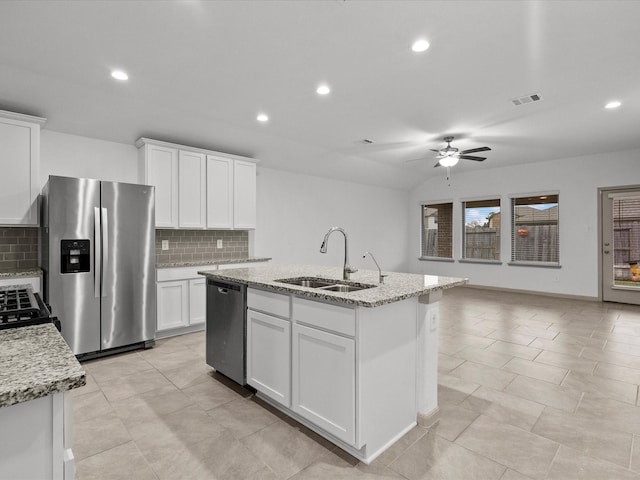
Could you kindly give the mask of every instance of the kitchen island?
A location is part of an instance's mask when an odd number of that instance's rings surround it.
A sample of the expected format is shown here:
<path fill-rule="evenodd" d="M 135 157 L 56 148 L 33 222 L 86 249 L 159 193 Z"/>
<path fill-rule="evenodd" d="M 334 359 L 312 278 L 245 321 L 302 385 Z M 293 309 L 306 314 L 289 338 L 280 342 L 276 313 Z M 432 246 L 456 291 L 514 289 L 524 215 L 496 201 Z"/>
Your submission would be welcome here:
<path fill-rule="evenodd" d="M 3 441 L 0 451 L 0 479 L 34 478 L 41 479 L 70 480 L 74 478 L 74 460 L 71 448 L 72 411 L 69 390 L 83 386 L 86 382 L 85 373 L 63 338 L 52 323 L 0 330 L 0 429 Z"/>
<path fill-rule="evenodd" d="M 443 290 L 468 283 L 466 279 L 389 272 L 381 285 L 378 271 L 358 271 L 346 282 L 341 268 L 311 265 L 281 265 L 265 267 L 199 272 L 209 278 L 247 286 L 247 383 L 257 390 L 257 395 L 326 438 L 365 463 L 369 463 L 417 424 L 429 426 L 437 421 L 437 366 L 439 303 Z"/>

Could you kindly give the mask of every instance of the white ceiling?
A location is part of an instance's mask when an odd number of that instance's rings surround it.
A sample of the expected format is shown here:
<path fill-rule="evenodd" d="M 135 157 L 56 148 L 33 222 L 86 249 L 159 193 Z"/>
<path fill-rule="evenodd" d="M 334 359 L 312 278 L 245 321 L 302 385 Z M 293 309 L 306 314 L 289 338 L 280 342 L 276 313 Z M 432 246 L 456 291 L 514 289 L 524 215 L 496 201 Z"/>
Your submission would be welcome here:
<path fill-rule="evenodd" d="M 640 148 L 640 1 L 261 1 L 190 1 L 0 1 L 0 109 L 47 117 L 50 130 L 131 144 L 143 136 L 259 158 L 264 166 L 394 188 L 410 188 L 430 176 L 443 174 L 429 149 L 443 147 L 442 136 L 456 135 L 453 145 L 461 149 L 490 145 L 485 163 L 462 161 L 454 169 L 469 171 L 595 153 Z M 509 99 L 538 92 L 545 100 L 515 108 Z M 427 37 L 432 47 L 422 54 L 413 53 L 409 47 L 417 37 Z M 131 78 L 126 84 L 115 81 L 109 75 L 112 68 L 126 69 Z M 314 88 L 323 81 L 333 87 L 330 96 L 318 97 Z M 618 110 L 604 110 L 604 104 L 615 98 L 624 103 Z M 259 124 L 254 118 L 262 110 L 270 116 L 268 124 Z M 370 146 L 360 143 L 365 137 L 376 142 Z"/>

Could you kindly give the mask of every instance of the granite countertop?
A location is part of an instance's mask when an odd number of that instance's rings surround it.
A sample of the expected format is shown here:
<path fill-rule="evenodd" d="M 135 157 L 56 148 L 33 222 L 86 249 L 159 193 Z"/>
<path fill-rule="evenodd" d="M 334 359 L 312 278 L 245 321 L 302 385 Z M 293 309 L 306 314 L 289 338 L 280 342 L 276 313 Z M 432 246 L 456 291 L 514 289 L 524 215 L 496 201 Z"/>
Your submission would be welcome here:
<path fill-rule="evenodd" d="M 393 272 L 384 272 L 387 276 L 383 285 L 378 284 L 379 275 L 377 270 L 361 270 L 351 275 L 351 281 L 342 281 L 342 268 L 314 265 L 281 265 L 256 268 L 241 268 L 225 270 L 203 271 L 197 272 L 205 276 L 247 285 L 248 286 L 267 289 L 282 293 L 289 293 L 345 304 L 357 305 L 365 307 L 375 307 L 421 295 L 466 284 L 469 279 Z M 336 280 L 346 284 L 362 284 L 375 285 L 375 287 L 348 293 L 331 292 L 279 282 L 276 280 L 292 278 L 308 278 L 315 277 Z"/>
<path fill-rule="evenodd" d="M 24 269 L 6 270 L 0 271 L 0 279 L 5 278 L 10 278 L 33 277 L 42 277 L 42 270 L 39 268 L 30 268 L 28 269 Z"/>
<path fill-rule="evenodd" d="M 52 323 L 0 330 L 0 407 L 8 406 L 83 386 L 86 382 L 85 372 L 61 335 Z"/>
<path fill-rule="evenodd" d="M 240 257 L 242 258 L 222 259 L 218 259 L 207 261 L 173 262 L 175 263 L 159 263 L 155 266 L 158 268 L 186 267 L 193 266 L 221 265 L 226 264 L 234 264 L 258 262 L 263 262 L 270 261 L 271 257 Z"/>

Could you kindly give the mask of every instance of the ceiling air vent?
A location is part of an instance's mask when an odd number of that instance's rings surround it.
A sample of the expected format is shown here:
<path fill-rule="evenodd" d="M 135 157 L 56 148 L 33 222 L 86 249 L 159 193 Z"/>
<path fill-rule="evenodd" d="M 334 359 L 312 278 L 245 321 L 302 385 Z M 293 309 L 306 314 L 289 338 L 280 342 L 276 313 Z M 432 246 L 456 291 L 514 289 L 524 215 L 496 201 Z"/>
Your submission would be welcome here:
<path fill-rule="evenodd" d="M 513 104 L 513 105 L 518 106 L 525 104 L 531 103 L 542 100 L 542 99 L 541 95 L 536 93 L 537 94 L 532 94 L 520 97 L 514 98 L 510 100 Z"/>

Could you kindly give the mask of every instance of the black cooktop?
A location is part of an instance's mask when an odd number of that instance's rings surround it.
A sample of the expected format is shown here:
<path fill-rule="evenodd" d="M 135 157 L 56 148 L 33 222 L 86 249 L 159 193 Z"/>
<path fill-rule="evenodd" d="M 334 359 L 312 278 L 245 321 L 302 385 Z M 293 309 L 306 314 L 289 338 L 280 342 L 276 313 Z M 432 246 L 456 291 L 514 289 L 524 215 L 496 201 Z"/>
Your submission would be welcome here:
<path fill-rule="evenodd" d="M 15 286 L 0 287 L 0 329 L 12 328 L 47 323 L 54 323 L 60 331 L 60 323 L 56 318 L 52 316 L 50 310 L 41 299 L 38 293 L 33 293 L 31 285 L 19 285 Z"/>

